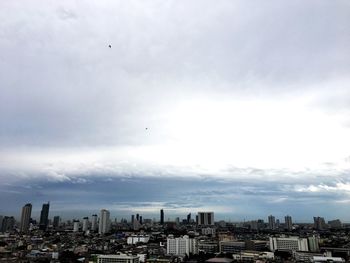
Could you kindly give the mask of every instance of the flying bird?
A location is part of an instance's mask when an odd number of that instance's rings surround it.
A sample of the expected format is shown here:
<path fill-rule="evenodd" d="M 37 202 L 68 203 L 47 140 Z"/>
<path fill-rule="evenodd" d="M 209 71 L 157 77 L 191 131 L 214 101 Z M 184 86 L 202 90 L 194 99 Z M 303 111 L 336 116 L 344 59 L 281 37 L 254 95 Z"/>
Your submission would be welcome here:
<path fill-rule="evenodd" d="M 109 49 L 110 48 L 113 46 L 109 45 Z"/>

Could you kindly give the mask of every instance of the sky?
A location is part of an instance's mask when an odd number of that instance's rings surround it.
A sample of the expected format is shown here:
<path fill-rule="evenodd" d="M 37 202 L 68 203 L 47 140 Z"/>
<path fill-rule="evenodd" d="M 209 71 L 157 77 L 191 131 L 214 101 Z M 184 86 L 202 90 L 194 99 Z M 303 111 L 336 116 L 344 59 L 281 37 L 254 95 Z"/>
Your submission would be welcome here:
<path fill-rule="evenodd" d="M 289 213 L 296 221 L 312 221 L 312 216 L 323 216 L 328 220 L 337 218 L 350 223 L 350 2 L 346 0 L 296 0 L 290 1 L 268 0 L 202 0 L 90 1 L 54 0 L 0 1 L 0 214 L 19 216 L 21 208 L 27 202 L 33 203 L 33 217 L 38 218 L 42 203 L 50 201 L 50 216 L 59 215 L 70 219 L 88 216 L 104 208 L 110 210 L 113 217 L 126 217 L 138 213 L 147 218 L 158 218 L 160 209 L 164 209 L 166 218 L 185 217 L 188 212 L 214 211 L 215 218 L 234 221 L 266 218 L 270 213 L 281 219 Z"/>

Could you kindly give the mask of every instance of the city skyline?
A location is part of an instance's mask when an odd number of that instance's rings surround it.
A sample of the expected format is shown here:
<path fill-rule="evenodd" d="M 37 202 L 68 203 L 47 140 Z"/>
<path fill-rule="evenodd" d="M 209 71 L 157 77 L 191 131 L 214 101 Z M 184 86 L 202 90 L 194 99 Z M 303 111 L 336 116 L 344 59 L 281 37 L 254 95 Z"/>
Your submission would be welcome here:
<path fill-rule="evenodd" d="M 38 214 L 38 206 L 50 199 L 50 217 L 56 213 L 63 217 L 71 217 L 75 213 L 82 217 L 97 214 L 105 207 L 114 215 L 149 214 L 157 215 L 162 207 L 175 216 L 197 211 L 214 211 L 216 216 L 234 220 L 252 219 L 272 215 L 283 220 L 287 214 L 302 222 L 318 216 L 350 222 L 350 52 L 349 1 L 340 0 L 252 1 L 239 0 L 205 1 L 88 1 L 81 3 L 68 0 L 46 3 L 39 0 L 27 1 L 13 0 L 0 2 L 0 215 L 20 215 L 20 209 L 27 203 L 33 204 L 32 215 Z"/>
<path fill-rule="evenodd" d="M 193 212 L 195 215 L 195 219 L 191 219 L 199 225 L 212 225 L 221 221 L 236 223 L 243 222 L 250 222 L 260 220 L 264 221 L 269 229 L 273 229 L 278 228 L 278 223 L 287 224 L 289 230 L 293 224 L 304 223 L 314 223 L 315 218 L 320 218 L 325 219 L 323 215 L 318 215 L 305 220 L 301 220 L 288 214 L 282 215 L 283 214 L 275 215 L 263 215 L 256 217 L 247 217 L 241 218 L 229 217 L 225 217 L 221 214 L 214 211 L 205 211 L 201 210 L 197 211 L 190 211 L 189 214 L 178 214 L 164 208 L 160 208 L 158 211 L 158 219 L 157 217 L 157 213 L 151 213 L 147 212 L 134 214 L 130 211 L 123 214 L 102 207 L 99 211 L 90 211 L 90 214 L 85 211 L 77 211 L 71 215 L 66 215 L 58 211 L 54 211 L 51 215 L 47 214 L 47 226 L 41 230 L 45 230 L 49 226 L 49 221 L 54 224 L 56 218 L 60 220 L 76 220 L 79 222 L 80 218 L 84 223 L 84 219 L 92 219 L 96 223 L 98 219 L 102 217 L 108 220 L 118 219 L 118 221 L 127 220 L 129 223 L 134 224 L 134 220 L 140 223 L 140 219 L 152 220 L 154 223 L 157 222 L 161 225 L 170 222 L 175 222 L 179 219 L 188 222 L 189 217 Z M 29 218 L 37 221 L 39 227 L 42 228 L 42 223 L 40 223 L 41 215 L 46 208 L 50 203 L 46 203 L 42 204 L 42 208 L 40 213 L 34 209 L 34 214 L 32 214 L 32 210 L 33 206 L 32 203 L 28 203 L 23 206 L 20 214 L 7 214 L 4 216 L 12 216 L 19 222 L 20 232 L 26 232 L 22 230 L 23 226 L 23 219 L 26 223 L 28 229 L 29 225 Z M 339 220 L 339 218 L 332 217 L 330 218 L 326 218 L 326 221 Z M 26 207 L 30 207 L 29 212 L 24 212 Z M 199 218 L 201 214 L 207 214 L 203 218 Z M 341 220 L 342 223 L 348 224 L 349 222 Z M 96 215 L 95 212 L 99 212 L 100 216 Z M 97 224 L 96 228 L 100 228 Z M 109 215 L 106 217 L 106 213 Z M 216 215 L 214 220 L 214 214 Z M 207 217 L 209 219 L 203 219 Z M 93 230 L 96 227 L 92 227 Z"/>

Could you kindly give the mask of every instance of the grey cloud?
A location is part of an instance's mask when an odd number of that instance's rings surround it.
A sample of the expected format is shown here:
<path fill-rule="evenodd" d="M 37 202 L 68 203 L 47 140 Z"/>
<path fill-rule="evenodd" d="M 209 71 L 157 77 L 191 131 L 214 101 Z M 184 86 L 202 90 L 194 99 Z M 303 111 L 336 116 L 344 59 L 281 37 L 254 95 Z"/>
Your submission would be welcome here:
<path fill-rule="evenodd" d="M 51 6 L 36 1 L 30 3 L 3 4 L 0 31 L 2 35 L 1 48 L 1 130 L 1 144 L 11 144 L 15 143 L 41 145 L 61 143 L 83 145 L 132 143 L 140 134 L 140 130 L 150 122 L 158 126 L 161 119 L 158 108 L 153 104 L 161 100 L 170 107 L 180 98 L 200 93 L 259 94 L 291 93 L 290 87 L 303 86 L 300 82 L 321 83 L 326 79 L 332 79 L 335 74 L 344 76 L 349 70 L 349 54 L 347 50 L 347 20 L 349 12 L 348 4 L 343 1 L 297 1 L 283 4 L 279 1 L 257 2 L 239 2 L 221 1 L 215 4 L 205 1 L 191 1 L 184 3 L 173 1 L 162 3 L 156 1 L 146 2 L 118 2 L 99 4 L 89 2 L 79 5 L 67 1 Z M 16 11 L 16 17 L 11 16 L 10 11 Z M 112 44 L 112 49 L 107 48 L 108 44 Z"/>

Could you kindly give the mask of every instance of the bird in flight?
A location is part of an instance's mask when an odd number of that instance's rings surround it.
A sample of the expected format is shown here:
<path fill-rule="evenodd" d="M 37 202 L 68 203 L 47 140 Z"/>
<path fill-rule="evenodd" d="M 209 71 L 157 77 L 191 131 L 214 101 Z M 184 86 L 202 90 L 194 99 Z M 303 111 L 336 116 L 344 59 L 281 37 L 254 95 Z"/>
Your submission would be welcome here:
<path fill-rule="evenodd" d="M 110 48 L 113 46 L 109 45 L 109 49 Z"/>

